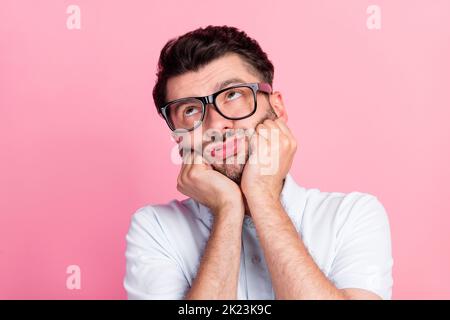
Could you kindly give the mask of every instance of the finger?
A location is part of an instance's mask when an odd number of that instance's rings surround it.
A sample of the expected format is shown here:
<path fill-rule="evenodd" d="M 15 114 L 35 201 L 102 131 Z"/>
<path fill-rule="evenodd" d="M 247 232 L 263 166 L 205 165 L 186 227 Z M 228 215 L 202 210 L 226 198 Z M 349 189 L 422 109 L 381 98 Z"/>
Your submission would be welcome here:
<path fill-rule="evenodd" d="M 258 124 L 256 128 L 256 133 L 263 138 L 265 138 L 267 141 L 269 138 L 269 127 L 264 124 Z"/>
<path fill-rule="evenodd" d="M 259 134 L 255 132 L 252 136 L 249 142 L 249 155 L 252 155 L 258 159 L 261 157 L 266 157 L 269 153 L 269 141 L 265 138 Z"/>
<path fill-rule="evenodd" d="M 198 165 L 207 166 L 209 165 L 205 158 L 199 153 L 197 152 L 193 152 L 193 165 Z"/>
<path fill-rule="evenodd" d="M 178 177 L 178 182 L 183 181 L 185 181 L 187 172 L 188 172 L 190 167 L 189 164 L 191 161 L 191 153 L 188 149 L 184 149 L 184 152 L 182 156 L 182 162 L 180 171 Z"/>
<path fill-rule="evenodd" d="M 193 150 L 189 150 L 191 151 L 186 154 L 185 162 L 182 167 L 181 173 L 180 174 L 183 180 L 189 179 L 190 173 L 195 169 L 197 165 L 202 165 L 202 159 L 203 158 L 199 157 L 198 153 Z"/>
<path fill-rule="evenodd" d="M 257 148 L 258 138 L 258 133 L 255 131 L 251 136 L 249 140 L 249 155 L 251 155 L 256 152 Z"/>
<path fill-rule="evenodd" d="M 262 123 L 271 130 L 268 132 L 267 139 L 271 142 L 269 143 L 278 142 L 272 140 L 282 139 L 286 134 L 284 130 L 285 129 L 280 128 L 280 127 L 275 120 L 267 119 Z"/>
<path fill-rule="evenodd" d="M 263 124 L 270 129 L 274 129 L 277 128 L 277 125 L 276 125 L 274 120 L 269 119 L 265 119 L 267 120 L 264 120 Z"/>
<path fill-rule="evenodd" d="M 281 118 L 277 118 L 274 122 L 280 129 L 283 133 L 291 137 L 292 137 L 292 133 L 291 131 L 284 120 Z"/>
<path fill-rule="evenodd" d="M 192 149 L 182 149 L 182 169 L 188 166 L 193 163 L 193 153 L 194 153 Z"/>

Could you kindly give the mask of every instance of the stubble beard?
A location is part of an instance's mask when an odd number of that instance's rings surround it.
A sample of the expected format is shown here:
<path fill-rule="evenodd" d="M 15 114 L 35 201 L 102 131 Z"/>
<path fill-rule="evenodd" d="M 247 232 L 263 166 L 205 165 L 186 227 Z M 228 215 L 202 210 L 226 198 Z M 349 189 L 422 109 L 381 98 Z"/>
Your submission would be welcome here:
<path fill-rule="evenodd" d="M 224 160 L 222 164 L 211 164 L 212 168 L 217 171 L 224 175 L 233 181 L 240 186 L 243 171 L 248 160 L 250 155 L 249 152 L 249 148 L 247 146 L 244 157 L 244 161 L 240 160 L 242 159 L 236 160 L 238 159 L 235 155 L 232 159 L 228 161 Z M 278 117 L 277 116 L 271 105 L 269 109 L 263 118 L 255 125 L 255 127 L 262 123 L 267 119 L 274 120 Z M 246 134 L 245 139 L 245 145 L 249 146 L 249 142 L 250 138 Z"/>

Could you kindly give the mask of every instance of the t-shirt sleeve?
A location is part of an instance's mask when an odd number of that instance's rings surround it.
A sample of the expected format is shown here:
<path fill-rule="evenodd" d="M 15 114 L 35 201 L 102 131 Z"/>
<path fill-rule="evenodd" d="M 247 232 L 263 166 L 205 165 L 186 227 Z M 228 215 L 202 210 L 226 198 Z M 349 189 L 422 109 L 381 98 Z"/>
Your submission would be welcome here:
<path fill-rule="evenodd" d="M 391 240 L 389 223 L 386 211 L 384 207 L 376 197 L 368 194 L 363 194 L 351 207 L 346 218 L 337 250 L 330 272 L 330 278 L 338 289 L 353 288 L 364 289 L 374 293 L 384 299 L 391 299 L 393 282 L 392 275 L 393 260 L 391 250 Z"/>
<path fill-rule="evenodd" d="M 176 260 L 175 255 L 152 207 L 145 207 L 140 209 L 133 215 L 128 233 L 126 237 L 127 244 L 126 253 L 126 273 L 124 281 L 124 286 L 128 295 L 128 299 L 161 299 L 174 300 L 183 299 L 186 291 L 189 286 L 188 282 L 179 264 Z"/>

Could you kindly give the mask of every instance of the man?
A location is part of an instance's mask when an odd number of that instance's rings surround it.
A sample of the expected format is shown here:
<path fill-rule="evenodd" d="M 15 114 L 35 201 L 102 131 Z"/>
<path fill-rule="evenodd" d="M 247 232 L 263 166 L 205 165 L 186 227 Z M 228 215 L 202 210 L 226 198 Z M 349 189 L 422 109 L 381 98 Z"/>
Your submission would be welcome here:
<path fill-rule="evenodd" d="M 166 205 L 150 205 L 139 209 L 133 217 L 127 238 L 127 268 L 124 284 L 129 299 L 390 299 L 392 286 L 392 263 L 389 225 L 385 209 L 375 196 L 357 192 L 347 194 L 303 188 L 297 184 L 289 172 L 297 147 L 295 139 L 287 125 L 287 112 L 280 92 L 272 92 L 274 67 L 256 41 L 235 28 L 211 26 L 195 30 L 168 42 L 161 51 L 156 84 L 153 93 L 158 113 L 166 122 L 177 142 L 183 161 L 177 183 L 178 190 L 190 198 L 180 201 L 174 200 Z"/>

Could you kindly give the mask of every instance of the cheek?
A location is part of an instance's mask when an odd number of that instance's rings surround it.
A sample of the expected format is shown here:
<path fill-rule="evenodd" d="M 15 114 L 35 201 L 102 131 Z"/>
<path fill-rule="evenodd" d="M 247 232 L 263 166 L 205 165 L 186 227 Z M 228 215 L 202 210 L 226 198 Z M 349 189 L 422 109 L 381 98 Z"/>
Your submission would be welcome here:
<path fill-rule="evenodd" d="M 178 148 L 181 149 L 194 149 L 197 143 L 196 142 L 193 134 L 191 133 L 187 134 L 183 134 L 178 136 L 174 136 L 173 138 L 176 143 L 178 144 Z"/>
<path fill-rule="evenodd" d="M 255 114 L 248 118 L 241 120 L 236 121 L 234 129 L 237 131 L 241 130 L 241 131 L 245 132 L 254 130 L 258 122 L 258 120 L 260 116 L 256 113 Z"/>
<path fill-rule="evenodd" d="M 258 114 L 259 116 L 260 117 L 266 115 L 272 108 L 272 107 L 267 98 L 262 96 L 258 98 L 257 110 L 255 114 Z"/>
<path fill-rule="evenodd" d="M 266 103 L 261 103 L 261 107 L 259 104 L 257 110 L 254 115 L 250 117 L 251 121 L 251 125 L 248 126 L 252 128 L 253 129 L 255 129 L 257 125 L 261 123 L 265 120 L 269 118 L 276 118 L 276 115 L 272 116 L 272 110 L 270 106 Z"/>

